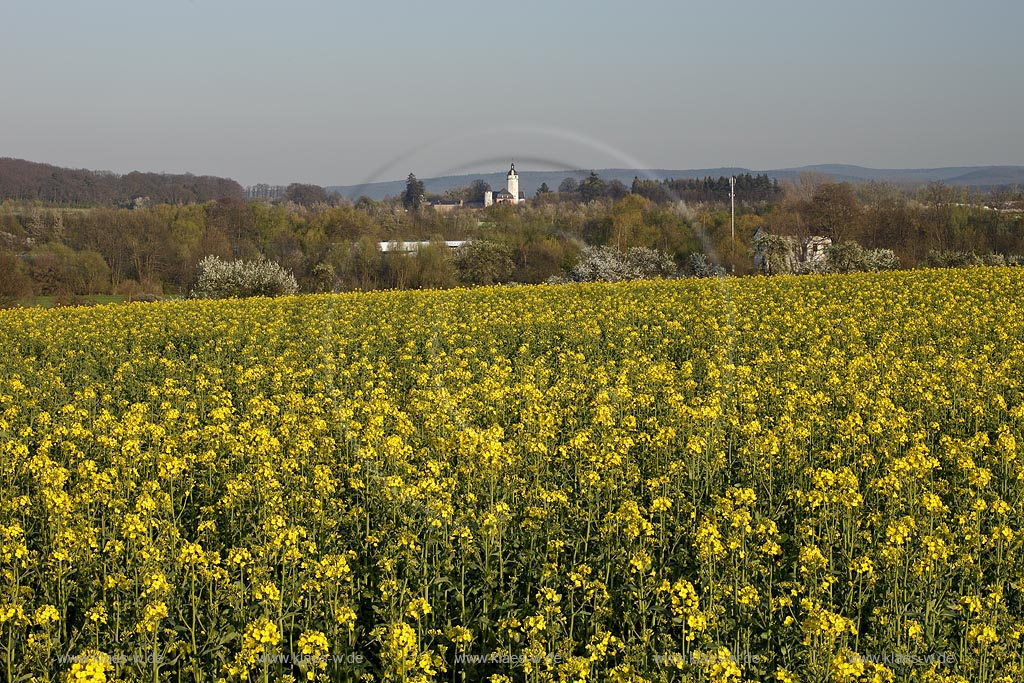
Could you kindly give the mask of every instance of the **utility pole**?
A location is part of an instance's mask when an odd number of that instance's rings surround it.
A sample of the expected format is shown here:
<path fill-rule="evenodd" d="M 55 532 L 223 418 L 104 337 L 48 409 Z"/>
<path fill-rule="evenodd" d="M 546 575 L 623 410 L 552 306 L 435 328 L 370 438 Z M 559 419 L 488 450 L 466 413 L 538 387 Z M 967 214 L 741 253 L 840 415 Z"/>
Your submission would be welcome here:
<path fill-rule="evenodd" d="M 731 219 L 732 256 L 732 262 L 731 266 L 733 274 L 735 273 L 735 186 L 736 178 L 731 175 L 730 180 Z"/>

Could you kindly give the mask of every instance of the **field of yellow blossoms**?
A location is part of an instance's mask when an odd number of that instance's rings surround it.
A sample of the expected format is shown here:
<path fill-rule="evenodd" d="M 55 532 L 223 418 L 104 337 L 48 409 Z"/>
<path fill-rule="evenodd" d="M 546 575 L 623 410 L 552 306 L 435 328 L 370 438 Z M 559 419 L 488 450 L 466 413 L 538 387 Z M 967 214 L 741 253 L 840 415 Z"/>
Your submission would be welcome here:
<path fill-rule="evenodd" d="M 400 292 L 0 312 L 0 681 L 587 681 L 1015 683 L 1024 680 L 1024 500 L 1024 271 L 1005 267 L 947 271 Z"/>

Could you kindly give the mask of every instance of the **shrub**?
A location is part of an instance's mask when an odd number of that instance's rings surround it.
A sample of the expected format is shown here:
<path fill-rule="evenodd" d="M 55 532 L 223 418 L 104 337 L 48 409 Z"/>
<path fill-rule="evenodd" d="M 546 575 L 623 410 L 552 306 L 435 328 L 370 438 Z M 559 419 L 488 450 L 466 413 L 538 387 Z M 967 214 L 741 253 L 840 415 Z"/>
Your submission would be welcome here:
<path fill-rule="evenodd" d="M 330 292 L 334 290 L 337 279 L 336 272 L 332 264 L 328 262 L 320 262 L 312 270 L 312 278 L 318 291 L 323 292 Z"/>
<path fill-rule="evenodd" d="M 299 289 L 293 275 L 276 263 L 265 259 L 254 261 L 224 261 L 213 255 L 203 258 L 198 265 L 197 280 L 191 295 L 197 298 L 239 298 L 253 296 L 273 296 L 293 294 Z"/>
<path fill-rule="evenodd" d="M 930 266 L 940 268 L 957 268 L 978 265 L 982 265 L 983 262 L 981 258 L 973 252 L 944 251 L 932 250 L 926 254 L 926 263 Z"/>
<path fill-rule="evenodd" d="M 4 250 L 0 250 L 0 272 L 4 272 L 4 276 L 0 278 L 0 308 L 13 306 L 19 299 L 32 295 L 32 281 L 29 275 L 28 268 L 22 259 L 14 253 Z"/>
<path fill-rule="evenodd" d="M 694 277 L 701 278 L 720 277 L 726 274 L 725 268 L 719 265 L 709 262 L 705 254 L 699 253 L 692 253 L 689 258 L 689 268 Z"/>
<path fill-rule="evenodd" d="M 931 250 L 926 254 L 925 261 L 928 266 L 940 268 L 955 268 L 982 265 L 989 266 L 1017 266 L 1024 265 L 1024 256 L 1016 255 L 1007 255 L 996 253 L 990 253 L 979 256 L 973 252 L 966 252 Z"/>
<path fill-rule="evenodd" d="M 676 274 L 676 265 L 667 254 L 654 249 L 643 247 L 634 247 L 625 252 L 609 246 L 599 247 L 587 246 L 581 252 L 576 264 L 569 274 L 569 279 L 576 281 L 608 281 L 613 282 L 625 280 L 671 277 Z"/>
<path fill-rule="evenodd" d="M 833 270 L 827 258 L 823 259 L 819 258 L 817 259 L 797 262 L 794 266 L 793 273 L 802 275 L 807 274 L 825 274 L 839 271 Z"/>
<path fill-rule="evenodd" d="M 827 271 L 834 273 L 850 273 L 864 270 L 864 251 L 860 245 L 852 240 L 828 246 L 826 250 Z"/>
<path fill-rule="evenodd" d="M 837 244 L 831 245 L 827 248 L 825 263 L 813 264 L 820 267 L 816 270 L 805 269 L 805 272 L 849 273 L 867 271 L 895 270 L 899 268 L 900 262 L 894 251 L 890 249 L 864 249 L 857 243 L 853 241 L 847 241 Z"/>
<path fill-rule="evenodd" d="M 870 250 L 865 250 L 863 254 L 863 269 L 870 271 L 893 270 L 900 268 L 900 260 L 892 249 L 872 249 Z"/>
<path fill-rule="evenodd" d="M 490 285 L 508 280 L 512 273 L 514 264 L 512 258 L 511 250 L 506 245 L 491 241 L 474 239 L 468 241 L 457 249 L 454 260 L 460 281 L 466 284 L 475 285 Z"/>
<path fill-rule="evenodd" d="M 133 279 L 129 279 L 120 282 L 112 287 L 112 294 L 123 296 L 129 301 L 155 301 L 163 298 L 163 290 L 162 285 L 158 280 L 148 279 L 139 282 Z"/>

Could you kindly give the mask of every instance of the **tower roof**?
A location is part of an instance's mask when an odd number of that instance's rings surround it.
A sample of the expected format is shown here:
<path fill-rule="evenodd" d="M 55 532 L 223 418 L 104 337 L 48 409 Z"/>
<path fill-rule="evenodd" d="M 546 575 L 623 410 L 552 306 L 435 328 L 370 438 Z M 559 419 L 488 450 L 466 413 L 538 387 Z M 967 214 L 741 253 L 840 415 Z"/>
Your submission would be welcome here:
<path fill-rule="evenodd" d="M 514 166 L 514 160 L 511 164 L 511 167 L 508 173 L 508 176 L 517 176 L 518 174 Z"/>

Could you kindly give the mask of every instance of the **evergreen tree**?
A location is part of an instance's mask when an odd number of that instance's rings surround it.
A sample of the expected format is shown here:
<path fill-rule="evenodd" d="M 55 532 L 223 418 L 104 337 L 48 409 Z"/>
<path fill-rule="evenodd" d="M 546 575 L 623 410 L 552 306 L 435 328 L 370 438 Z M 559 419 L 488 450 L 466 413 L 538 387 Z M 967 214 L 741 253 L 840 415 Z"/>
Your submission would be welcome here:
<path fill-rule="evenodd" d="M 580 184 L 579 189 L 582 201 L 587 202 L 595 200 L 604 196 L 606 191 L 606 186 L 604 182 L 593 170 L 588 177 Z"/>
<path fill-rule="evenodd" d="M 425 191 L 424 184 L 416 178 L 414 174 L 410 173 L 407 179 L 406 189 L 402 196 L 402 202 L 406 209 L 418 209 L 422 204 Z"/>

